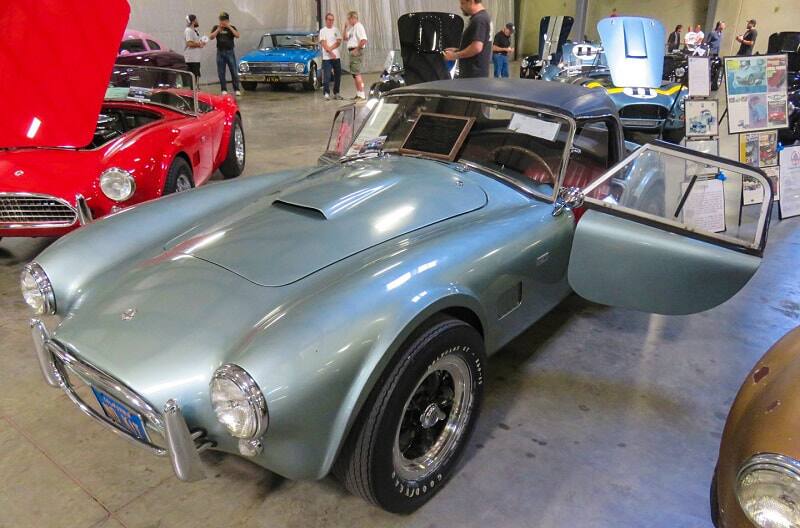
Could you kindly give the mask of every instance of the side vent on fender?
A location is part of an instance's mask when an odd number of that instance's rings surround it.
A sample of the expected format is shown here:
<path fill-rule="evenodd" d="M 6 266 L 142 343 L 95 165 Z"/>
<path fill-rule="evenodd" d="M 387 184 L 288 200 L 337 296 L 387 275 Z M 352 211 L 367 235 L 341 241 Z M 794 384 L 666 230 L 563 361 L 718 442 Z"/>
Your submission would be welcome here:
<path fill-rule="evenodd" d="M 502 319 L 508 315 L 521 305 L 522 301 L 522 283 L 520 282 L 500 294 L 497 300 L 497 313 L 498 319 Z"/>

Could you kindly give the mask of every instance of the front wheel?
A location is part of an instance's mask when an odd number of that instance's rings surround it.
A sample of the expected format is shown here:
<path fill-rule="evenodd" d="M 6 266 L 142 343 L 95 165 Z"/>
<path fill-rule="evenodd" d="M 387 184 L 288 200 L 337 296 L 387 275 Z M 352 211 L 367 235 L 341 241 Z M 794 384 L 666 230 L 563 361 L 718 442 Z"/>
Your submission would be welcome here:
<path fill-rule="evenodd" d="M 241 118 L 237 115 L 234 120 L 230 135 L 227 155 L 224 161 L 219 168 L 225 179 L 231 179 L 237 177 L 244 171 L 245 163 L 245 140 Z"/>
<path fill-rule="evenodd" d="M 253 81 L 242 81 L 241 84 L 244 90 L 247 91 L 255 91 L 258 83 Z"/>
<path fill-rule="evenodd" d="M 166 195 L 187 191 L 194 187 L 193 173 L 191 165 L 182 157 L 176 157 L 173 161 L 168 171 L 164 187 L 163 194 Z"/>
<path fill-rule="evenodd" d="M 472 433 L 482 403 L 485 354 L 481 336 L 475 329 L 463 321 L 441 316 L 414 334 L 397 356 L 399 360 L 389 367 L 376 386 L 334 467 L 334 473 L 350 492 L 392 513 L 409 513 L 421 507 L 441 489 L 455 472 L 456 465 Z"/>
<path fill-rule="evenodd" d="M 309 74 L 308 79 L 303 85 L 306 91 L 316 91 L 319 87 L 319 80 L 316 63 L 311 63 L 309 70 Z"/>

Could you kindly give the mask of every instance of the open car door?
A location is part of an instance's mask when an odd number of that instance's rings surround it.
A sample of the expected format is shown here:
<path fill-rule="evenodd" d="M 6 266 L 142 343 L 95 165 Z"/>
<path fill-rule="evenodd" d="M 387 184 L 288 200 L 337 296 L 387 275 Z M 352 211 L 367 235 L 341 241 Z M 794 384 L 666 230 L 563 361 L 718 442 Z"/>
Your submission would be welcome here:
<path fill-rule="evenodd" d="M 585 210 L 576 227 L 568 271 L 569 282 L 574 291 L 586 299 L 603 304 L 668 315 L 696 313 L 712 308 L 726 301 L 740 290 L 757 270 L 765 247 L 773 197 L 769 181 L 760 170 L 729 160 L 707 155 L 666 143 L 658 142 L 641 147 L 584 189 L 562 188 L 554 215 L 566 208 L 583 206 Z"/>

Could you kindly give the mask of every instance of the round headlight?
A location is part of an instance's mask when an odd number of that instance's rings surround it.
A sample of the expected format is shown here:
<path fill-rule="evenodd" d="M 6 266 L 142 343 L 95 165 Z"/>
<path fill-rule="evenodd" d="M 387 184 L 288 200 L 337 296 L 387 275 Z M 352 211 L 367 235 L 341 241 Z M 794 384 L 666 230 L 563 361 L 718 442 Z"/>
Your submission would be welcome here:
<path fill-rule="evenodd" d="M 259 387 L 249 374 L 239 366 L 231 364 L 225 364 L 216 370 L 210 384 L 211 401 L 213 409 L 219 422 L 226 426 L 231 435 L 237 438 L 255 439 L 263 435 L 268 425 L 268 415 L 266 401 Z"/>
<path fill-rule="evenodd" d="M 521 67 L 524 68 L 528 68 L 529 64 L 529 62 L 527 58 L 523 58 L 521 61 Z"/>
<path fill-rule="evenodd" d="M 239 64 L 239 71 L 243 73 L 245 73 L 249 72 L 249 64 L 245 61 L 241 61 Z"/>
<path fill-rule="evenodd" d="M 684 68 L 682 67 L 677 67 L 674 72 L 676 77 L 678 78 L 682 78 L 685 74 L 686 73 Z"/>
<path fill-rule="evenodd" d="M 301 73 L 303 73 L 305 70 L 305 65 L 302 63 L 295 63 L 295 68 L 296 72 Z"/>
<path fill-rule="evenodd" d="M 736 493 L 740 505 L 745 514 L 754 525 L 761 528 L 787 528 L 800 525 L 800 462 L 786 456 L 774 454 L 760 454 L 749 459 L 739 471 Z"/>
<path fill-rule="evenodd" d="M 22 294 L 27 305 L 33 310 L 36 315 L 53 315 L 56 311 L 55 299 L 53 289 L 50 281 L 43 269 L 37 263 L 32 263 L 24 266 L 20 279 Z"/>
<path fill-rule="evenodd" d="M 135 188 L 135 181 L 132 175 L 127 171 L 117 168 L 109 168 L 102 173 L 100 177 L 100 187 L 104 195 L 110 199 L 119 202 L 127 200 L 134 194 Z"/>

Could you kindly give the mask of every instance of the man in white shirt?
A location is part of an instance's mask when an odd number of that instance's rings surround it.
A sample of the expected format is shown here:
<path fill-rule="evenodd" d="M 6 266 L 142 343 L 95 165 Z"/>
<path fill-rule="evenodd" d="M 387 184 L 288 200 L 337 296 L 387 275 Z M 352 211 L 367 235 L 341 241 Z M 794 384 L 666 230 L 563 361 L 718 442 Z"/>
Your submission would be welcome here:
<path fill-rule="evenodd" d="M 202 49 L 205 45 L 198 30 L 199 23 L 195 14 L 189 14 L 186 18 L 187 27 L 184 32 L 185 47 L 184 52 L 184 57 L 189 71 L 195 75 L 197 84 L 199 84 L 200 72 L 200 65 L 202 54 Z"/>
<path fill-rule="evenodd" d="M 701 46 L 703 44 L 705 37 L 705 35 L 700 24 L 697 24 L 695 28 L 695 47 Z"/>
<path fill-rule="evenodd" d="M 361 75 L 364 69 L 363 53 L 368 41 L 366 31 L 363 25 L 359 20 L 359 16 L 356 11 L 352 11 L 348 14 L 347 23 L 343 32 L 349 53 L 350 63 L 349 70 L 354 79 L 356 90 L 355 100 L 365 100 L 366 98 L 363 79 Z"/>
<path fill-rule="evenodd" d="M 339 100 L 343 99 L 340 94 L 341 74 L 341 52 L 342 36 L 338 28 L 334 27 L 334 15 L 331 13 L 327 13 L 325 19 L 325 26 L 319 31 L 319 38 L 320 44 L 323 49 L 323 92 L 326 100 L 331 99 L 330 86 L 331 77 L 333 77 L 333 98 Z"/>
<path fill-rule="evenodd" d="M 696 43 L 696 34 L 691 25 L 687 25 L 687 32 L 684 39 L 685 48 L 690 51 L 693 51 Z"/>

